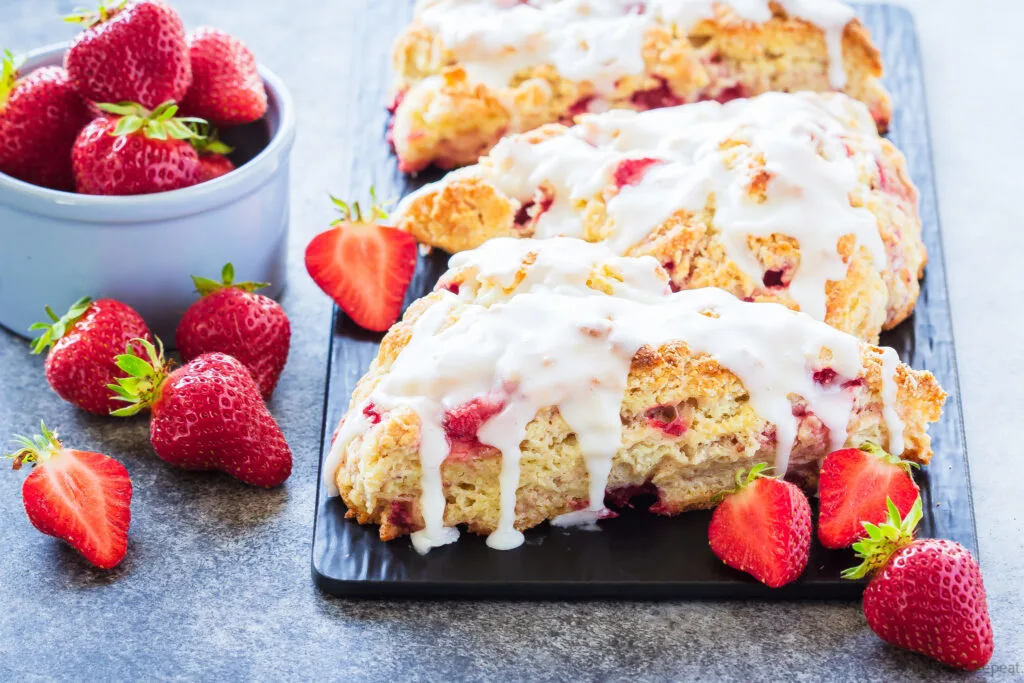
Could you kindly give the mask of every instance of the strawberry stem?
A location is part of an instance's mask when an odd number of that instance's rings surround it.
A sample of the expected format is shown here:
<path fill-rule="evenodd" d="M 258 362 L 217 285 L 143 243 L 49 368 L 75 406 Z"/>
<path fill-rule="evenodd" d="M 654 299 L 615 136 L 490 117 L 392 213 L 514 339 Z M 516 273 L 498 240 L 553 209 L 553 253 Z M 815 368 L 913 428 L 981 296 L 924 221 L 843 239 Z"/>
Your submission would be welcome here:
<path fill-rule="evenodd" d="M 99 103 L 95 105 L 102 111 L 120 117 L 111 135 L 118 137 L 130 135 L 141 131 L 147 138 L 155 140 L 192 140 L 203 139 L 204 135 L 199 132 L 198 127 L 209 124 L 203 119 L 192 117 L 176 117 L 178 105 L 170 100 L 160 105 L 155 110 L 150 110 L 136 103 L 128 102 L 116 103 Z"/>
<path fill-rule="evenodd" d="M 18 450 L 4 456 L 13 460 L 12 469 L 19 470 L 26 463 L 34 466 L 42 463 L 61 452 L 63 447 L 55 431 L 51 431 L 46 427 L 45 422 L 40 422 L 40 428 L 41 434 L 31 437 L 15 435 L 12 440 L 21 447 Z"/>
<path fill-rule="evenodd" d="M 83 297 L 74 303 L 64 316 L 58 317 L 49 305 L 45 307 L 45 311 L 50 319 L 50 322 L 37 322 L 30 327 L 28 331 L 45 330 L 32 342 L 31 353 L 39 354 L 54 344 L 66 334 L 67 330 L 85 314 L 92 302 L 91 297 Z"/>
<path fill-rule="evenodd" d="M 887 498 L 888 519 L 878 526 L 865 521 L 861 523 L 869 536 L 851 546 L 859 559 L 863 560 L 859 566 L 844 570 L 840 576 L 847 579 L 860 579 L 884 567 L 894 553 L 901 548 L 913 542 L 916 528 L 923 516 L 923 505 L 919 495 L 905 518 L 901 518 L 898 508 L 891 498 Z"/>
<path fill-rule="evenodd" d="M 125 407 L 111 412 L 111 415 L 121 417 L 132 416 L 151 406 L 158 401 L 170 368 L 169 362 L 165 360 L 162 342 L 158 338 L 159 349 L 147 340 L 138 338 L 129 341 L 124 354 L 116 356 L 115 361 L 118 368 L 127 374 L 127 377 L 118 378 L 115 384 L 106 385 L 115 395 L 115 399 L 130 404 Z M 133 350 L 133 344 L 141 345 L 146 353 L 148 360 L 139 357 Z"/>
<path fill-rule="evenodd" d="M 346 221 L 363 222 L 364 216 L 359 202 L 349 203 L 329 194 L 332 202 L 341 214 L 342 218 L 335 221 L 331 225 L 338 225 Z M 367 220 L 373 223 L 388 219 L 388 213 L 385 207 L 394 201 L 379 202 L 376 196 L 375 189 L 372 185 L 369 190 L 370 200 L 370 208 Z"/>
<path fill-rule="evenodd" d="M 247 282 L 234 283 L 234 271 L 233 264 L 228 263 L 222 268 L 221 278 L 221 282 L 208 278 L 193 276 L 192 277 L 197 293 L 204 296 L 223 289 L 232 287 L 243 291 L 250 292 L 269 286 L 270 283 L 262 282 Z"/>
<path fill-rule="evenodd" d="M 97 9 L 93 10 L 85 8 L 75 8 L 73 13 L 64 17 L 64 23 L 81 24 L 85 30 L 106 21 L 123 8 L 128 0 L 101 0 Z"/>
<path fill-rule="evenodd" d="M 199 155 L 220 155 L 224 156 L 232 153 L 235 149 L 220 140 L 218 130 L 208 123 L 204 122 L 193 126 L 197 136 L 189 140 Z"/>

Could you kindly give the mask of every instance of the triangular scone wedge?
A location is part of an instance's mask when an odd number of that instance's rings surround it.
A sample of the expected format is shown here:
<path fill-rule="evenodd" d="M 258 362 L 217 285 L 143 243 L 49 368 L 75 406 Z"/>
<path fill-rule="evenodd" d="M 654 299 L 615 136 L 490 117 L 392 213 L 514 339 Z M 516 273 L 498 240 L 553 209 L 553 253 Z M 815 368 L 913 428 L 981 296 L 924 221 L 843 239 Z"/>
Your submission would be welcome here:
<path fill-rule="evenodd" d="M 368 374 L 359 382 L 323 470 L 329 486 L 342 496 L 351 518 L 379 525 L 382 540 L 412 533 L 421 551 L 454 540 L 458 524 L 488 537 L 494 548 L 514 547 L 521 531 L 545 522 L 578 522 L 606 517 L 641 492 L 658 496 L 652 512 L 668 515 L 713 505 L 716 496 L 732 486 L 737 473 L 763 461 L 813 490 L 822 458 L 834 449 L 872 441 L 923 465 L 932 457 L 927 426 L 939 419 L 945 396 L 932 374 L 902 366 L 893 350 L 877 348 L 777 304 L 745 303 L 718 289 L 669 292 L 667 275 L 652 258 L 619 258 L 604 247 L 566 238 L 544 241 L 496 240 L 477 251 L 459 255 L 435 292 L 416 302 L 385 338 Z"/>

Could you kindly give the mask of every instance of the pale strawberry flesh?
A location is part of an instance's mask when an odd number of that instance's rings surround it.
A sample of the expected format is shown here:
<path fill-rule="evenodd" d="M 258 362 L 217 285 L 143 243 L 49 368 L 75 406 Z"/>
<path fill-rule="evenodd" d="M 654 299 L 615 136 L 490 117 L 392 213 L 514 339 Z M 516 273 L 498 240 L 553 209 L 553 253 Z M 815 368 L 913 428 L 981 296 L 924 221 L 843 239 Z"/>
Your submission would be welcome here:
<path fill-rule="evenodd" d="M 99 453 L 64 450 L 40 463 L 25 480 L 22 491 L 26 512 L 32 524 L 42 533 L 65 540 L 95 566 L 106 570 L 120 563 L 126 554 L 132 492 L 132 485 L 127 470 L 117 461 Z"/>
<path fill-rule="evenodd" d="M 392 228 L 369 223 L 350 222 L 346 221 L 314 238 L 307 247 L 305 258 L 307 270 L 312 278 L 355 323 L 368 330 L 380 332 L 386 331 L 400 316 L 405 295 L 415 270 L 417 251 L 415 240 L 408 233 Z"/>

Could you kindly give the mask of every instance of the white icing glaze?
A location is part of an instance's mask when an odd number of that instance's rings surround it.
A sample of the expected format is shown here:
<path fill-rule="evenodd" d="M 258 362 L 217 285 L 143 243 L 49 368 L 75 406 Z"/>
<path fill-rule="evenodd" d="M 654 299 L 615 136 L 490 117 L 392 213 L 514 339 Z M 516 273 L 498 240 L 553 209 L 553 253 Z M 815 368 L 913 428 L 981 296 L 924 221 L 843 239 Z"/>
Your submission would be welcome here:
<path fill-rule="evenodd" d="M 762 24 L 772 18 L 769 0 L 523 0 L 419 0 L 416 13 L 418 21 L 436 33 L 464 67 L 470 79 L 498 90 L 509 85 L 517 72 L 550 63 L 567 79 L 592 82 L 599 93 L 613 93 L 617 79 L 644 74 L 643 45 L 646 32 L 655 22 L 673 23 L 685 32 L 704 19 L 714 18 L 714 5 L 730 8 L 742 19 Z M 847 81 L 841 42 L 846 25 L 855 17 L 851 8 L 838 0 L 775 0 L 791 15 L 815 25 L 823 30 L 830 62 L 829 74 L 832 87 L 842 89 Z"/>
<path fill-rule="evenodd" d="M 477 252 L 457 256 L 459 267 L 473 266 L 500 280 L 516 270 L 526 249 L 537 255 L 538 273 L 525 279 L 515 295 L 487 306 L 464 301 L 446 290 L 413 326 L 411 339 L 368 397 L 380 414 L 401 407 L 415 412 L 421 425 L 420 457 L 423 471 L 421 506 L 426 527 L 412 536 L 420 552 L 454 541 L 458 532 L 444 525 L 444 496 L 439 468 L 451 450 L 443 428 L 445 413 L 482 397 L 500 397 L 501 411 L 486 420 L 476 434 L 481 443 L 497 448 L 502 456 L 500 522 L 487 543 L 495 548 L 513 548 L 523 541 L 514 527 L 521 444 L 528 424 L 542 409 L 555 407 L 574 433 L 587 463 L 590 499 L 587 509 L 558 520 L 562 523 L 589 522 L 600 516 L 612 460 L 622 443 L 620 408 L 634 354 L 643 346 L 658 347 L 670 341 L 685 341 L 694 352 L 709 354 L 743 383 L 755 412 L 776 427 L 776 472 L 785 473 L 799 424 L 790 398 L 799 395 L 830 430 L 830 449 L 843 446 L 853 405 L 851 392 L 831 382 L 827 387 L 813 380 L 824 350 L 831 355 L 828 365 L 841 377 L 854 378 L 861 373 L 861 344 L 855 338 L 777 304 L 745 303 L 718 289 L 699 289 L 670 294 L 656 291 L 644 270 L 657 272 L 657 266 L 643 258 L 623 290 L 628 296 L 607 296 L 587 287 L 580 270 L 612 255 L 605 248 L 571 240 L 530 241 L 504 240 Z M 362 415 L 366 403 L 352 407 L 324 468 L 328 478 L 334 478 L 344 448 L 371 425 Z M 888 411 L 896 394 L 888 389 L 884 397 Z"/>
<path fill-rule="evenodd" d="M 845 278 L 848 266 L 838 251 L 839 238 L 850 233 L 870 251 L 879 272 L 886 267 L 886 253 L 875 218 L 866 208 L 851 206 L 850 194 L 857 189 L 858 165 L 848 154 L 845 139 L 854 135 L 867 153 L 879 153 L 880 142 L 866 106 L 841 94 L 822 95 L 768 93 L 755 98 L 721 104 L 709 102 L 641 112 L 619 110 L 581 117 L 580 124 L 559 135 L 532 144 L 525 135 L 504 138 L 483 163 L 468 167 L 409 196 L 397 210 L 401 215 L 415 198 L 463 177 L 480 177 L 519 202 L 531 201 L 542 186 L 553 192 L 551 207 L 537 219 L 534 235 L 540 239 L 556 236 L 586 237 L 583 217 L 587 201 L 604 194 L 610 229 L 604 239 L 615 252 L 623 254 L 680 209 L 699 213 L 713 200 L 715 209 L 714 224 L 731 260 L 757 283 L 765 273 L 747 244 L 748 236 L 766 236 L 777 233 L 795 238 L 801 246 L 801 263 L 791 276 L 788 293 L 804 312 L 821 321 L 826 315 L 826 282 Z M 615 191 L 614 172 L 625 159 L 657 158 L 638 182 Z M 749 188 L 762 159 L 770 176 L 763 204 L 749 197 Z"/>
<path fill-rule="evenodd" d="M 901 455 L 904 450 L 903 423 L 896 410 L 897 396 L 898 389 L 896 381 L 896 373 L 899 362 L 898 353 L 893 349 L 885 346 L 882 350 L 883 365 L 881 370 L 882 380 L 883 415 L 889 436 L 889 452 L 895 455 Z"/>

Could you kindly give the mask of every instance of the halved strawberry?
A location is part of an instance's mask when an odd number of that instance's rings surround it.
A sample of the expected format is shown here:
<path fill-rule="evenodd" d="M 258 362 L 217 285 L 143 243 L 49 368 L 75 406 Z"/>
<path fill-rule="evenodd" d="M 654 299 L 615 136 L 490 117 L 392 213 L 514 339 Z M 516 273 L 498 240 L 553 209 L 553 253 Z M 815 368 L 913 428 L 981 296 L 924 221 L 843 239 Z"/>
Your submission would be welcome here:
<path fill-rule="evenodd" d="M 826 548 L 841 548 L 849 546 L 867 535 L 862 523 L 880 524 L 887 519 L 887 498 L 892 500 L 901 516 L 906 516 L 919 496 L 919 489 L 910 474 L 912 464 L 888 453 L 875 444 L 867 443 L 858 448 L 849 448 L 830 453 L 823 462 L 819 480 L 820 507 L 817 537 Z"/>
<path fill-rule="evenodd" d="M 762 463 L 753 467 L 744 479 L 742 473 L 737 475 L 737 490 L 727 495 L 714 511 L 708 532 L 711 550 L 728 566 L 748 573 L 770 587 L 777 588 L 796 580 L 803 573 L 809 558 L 811 530 L 811 512 L 806 496 L 798 487 L 791 483 L 764 475 L 767 465 Z"/>
<path fill-rule="evenodd" d="M 42 434 L 34 439 L 15 437 L 22 449 L 12 455 L 15 470 L 27 463 L 35 467 L 25 480 L 22 488 L 24 505 L 30 522 L 42 533 L 65 540 L 95 566 L 106 570 L 120 563 L 126 553 L 132 491 L 132 485 L 128 472 L 119 462 L 100 453 L 73 450 L 64 448 L 57 435 L 42 424 Z"/>
<path fill-rule="evenodd" d="M 365 218 L 357 202 L 351 208 L 347 203 L 332 197 L 343 217 L 334 222 L 332 229 L 318 235 L 309 244 L 305 253 L 305 264 L 311 277 L 357 324 L 371 331 L 385 331 L 398 320 L 401 313 L 403 300 L 416 267 L 416 242 L 408 233 L 378 224 L 377 220 L 385 220 L 386 214 L 380 206 L 373 204 L 370 215 Z"/>

